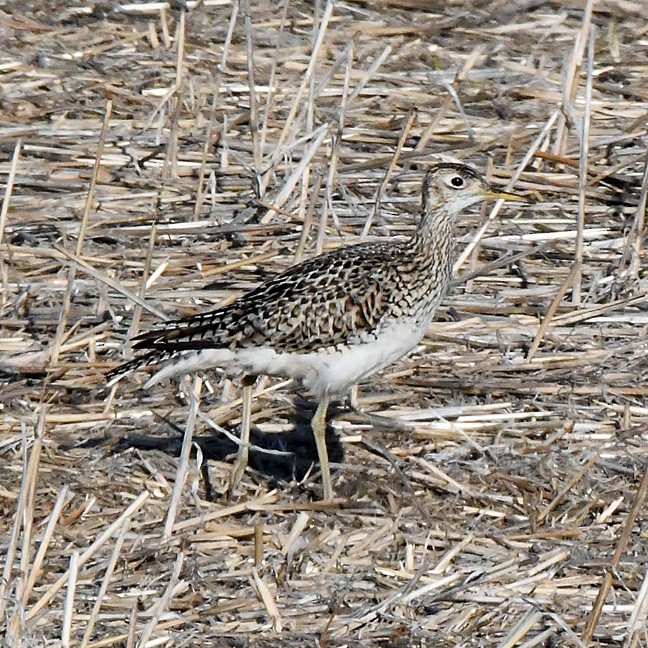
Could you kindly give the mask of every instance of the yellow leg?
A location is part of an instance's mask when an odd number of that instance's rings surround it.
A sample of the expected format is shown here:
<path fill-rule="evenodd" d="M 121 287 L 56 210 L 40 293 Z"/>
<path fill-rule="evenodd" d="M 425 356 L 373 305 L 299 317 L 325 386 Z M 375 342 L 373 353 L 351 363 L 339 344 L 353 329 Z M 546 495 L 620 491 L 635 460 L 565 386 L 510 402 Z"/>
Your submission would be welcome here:
<path fill-rule="evenodd" d="M 251 420 L 251 411 L 252 397 L 254 385 L 254 379 L 245 378 L 243 382 L 242 395 L 242 416 L 239 448 L 230 474 L 229 489 L 230 497 L 235 489 L 240 482 L 248 464 Z"/>
<path fill-rule="evenodd" d="M 326 443 L 326 415 L 330 399 L 329 395 L 325 394 L 320 401 L 316 411 L 312 419 L 311 424 L 315 440 L 319 460 L 322 479 L 323 491 L 323 499 L 328 500 L 332 499 L 333 495 L 328 454 Z"/>
<path fill-rule="evenodd" d="M 349 396 L 349 401 L 350 407 L 354 410 L 359 410 L 358 399 L 358 386 L 356 383 L 351 389 Z"/>

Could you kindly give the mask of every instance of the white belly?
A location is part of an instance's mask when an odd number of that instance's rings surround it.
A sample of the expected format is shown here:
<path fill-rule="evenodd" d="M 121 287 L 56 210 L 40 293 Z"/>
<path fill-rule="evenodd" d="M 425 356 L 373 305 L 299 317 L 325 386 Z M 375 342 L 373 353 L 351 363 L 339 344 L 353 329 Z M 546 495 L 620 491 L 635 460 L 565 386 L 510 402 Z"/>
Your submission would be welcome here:
<path fill-rule="evenodd" d="M 184 373 L 218 367 L 231 374 L 241 373 L 253 375 L 272 375 L 300 380 L 319 399 L 326 391 L 335 396 L 344 395 L 351 387 L 370 375 L 381 370 L 414 348 L 422 338 L 426 328 L 411 321 L 393 326 L 376 337 L 370 337 L 354 346 L 321 349 L 310 353 L 282 353 L 266 347 L 234 350 L 212 349 L 191 353 L 172 361 L 152 376 L 145 386 L 148 387 L 166 378 Z"/>
<path fill-rule="evenodd" d="M 301 356 L 297 363 L 305 363 L 306 373 L 300 380 L 319 398 L 327 391 L 333 395 L 344 395 L 351 387 L 367 377 L 382 370 L 413 349 L 423 337 L 424 330 L 402 324 L 374 338 L 352 347 L 345 347 L 341 350 L 328 350 Z"/>

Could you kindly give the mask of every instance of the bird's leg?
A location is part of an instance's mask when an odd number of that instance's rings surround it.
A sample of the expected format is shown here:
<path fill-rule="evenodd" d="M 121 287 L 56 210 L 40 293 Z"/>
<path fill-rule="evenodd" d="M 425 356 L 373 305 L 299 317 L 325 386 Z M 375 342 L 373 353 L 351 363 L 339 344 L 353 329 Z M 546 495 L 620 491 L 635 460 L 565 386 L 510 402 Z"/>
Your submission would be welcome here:
<path fill-rule="evenodd" d="M 360 410 L 358 399 L 358 386 L 356 383 L 351 389 L 349 395 L 349 405 L 352 410 L 356 411 Z"/>
<path fill-rule="evenodd" d="M 328 454 L 326 443 L 326 416 L 328 407 L 330 400 L 330 395 L 326 392 L 322 397 L 319 403 L 316 411 L 312 419 L 311 423 L 316 445 L 320 467 L 323 489 L 323 499 L 328 500 L 332 499 L 333 495 Z"/>
<path fill-rule="evenodd" d="M 231 470 L 229 484 L 229 494 L 232 495 L 234 490 L 242 478 L 248 463 L 251 420 L 251 415 L 252 395 L 256 377 L 252 376 L 247 376 L 243 378 L 242 398 L 242 416 L 240 436 L 240 443 L 234 463 Z"/>

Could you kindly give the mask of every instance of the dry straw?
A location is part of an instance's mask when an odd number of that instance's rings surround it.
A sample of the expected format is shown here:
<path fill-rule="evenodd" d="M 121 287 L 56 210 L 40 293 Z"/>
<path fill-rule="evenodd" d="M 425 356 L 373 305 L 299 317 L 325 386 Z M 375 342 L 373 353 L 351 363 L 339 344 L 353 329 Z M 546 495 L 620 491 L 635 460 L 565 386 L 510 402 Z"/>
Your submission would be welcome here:
<path fill-rule="evenodd" d="M 648 190 L 648 37 L 644 0 L 527 3 L 397 0 L 262 3 L 251 0 L 180 2 L 19 4 L 0 13 L 2 41 L 0 272 L 0 629 L 6 646 L 391 646 L 647 646 L 646 503 L 647 470 L 645 213 Z M 527 194 L 530 204 L 501 204 L 463 219 L 455 287 L 418 350 L 359 388 L 359 403 L 372 417 L 340 410 L 335 421 L 346 454 L 335 475 L 337 502 L 323 504 L 315 498 L 320 480 L 306 460 L 299 480 L 265 473 L 285 459 L 284 437 L 295 428 L 292 385 L 266 379 L 257 384 L 252 414 L 254 468 L 247 471 L 231 502 L 223 496 L 236 443 L 217 430 L 236 431 L 241 415 L 238 387 L 215 373 L 141 392 L 141 374 L 106 390 L 105 373 L 129 355 L 128 339 L 160 321 L 225 303 L 292 263 L 340 245 L 412 233 L 422 170 L 433 161 L 448 158 L 467 160 L 486 172 L 495 187 Z"/>

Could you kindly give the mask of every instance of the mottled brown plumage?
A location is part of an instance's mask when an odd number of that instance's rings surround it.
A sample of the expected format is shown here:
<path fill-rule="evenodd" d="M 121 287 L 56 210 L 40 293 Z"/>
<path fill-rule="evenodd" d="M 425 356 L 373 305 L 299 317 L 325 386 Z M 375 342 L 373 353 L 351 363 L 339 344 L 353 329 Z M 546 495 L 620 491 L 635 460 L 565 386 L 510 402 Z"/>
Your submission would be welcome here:
<path fill-rule="evenodd" d="M 395 241 L 366 243 L 342 248 L 303 262 L 268 280 L 226 307 L 166 323 L 163 327 L 138 336 L 133 348 L 153 351 L 120 368 L 120 372 L 159 360 L 163 360 L 186 352 L 215 347 L 233 349 L 268 346 L 283 352 L 305 352 L 359 342 L 367 334 L 379 332 L 394 319 L 413 314 L 425 318 L 430 316 L 447 288 L 451 266 L 451 212 L 442 214 L 432 211 L 429 218 L 423 218 L 414 237 L 406 242 Z M 447 163 L 434 168 L 427 174 L 424 189 L 424 211 L 439 209 L 438 189 L 432 181 L 440 171 L 456 171 L 481 183 L 478 175 L 468 166 Z"/>
<path fill-rule="evenodd" d="M 437 282 L 442 268 L 433 268 L 434 275 L 419 276 L 417 264 L 425 264 L 426 256 L 404 244 L 382 243 L 368 243 L 340 249 L 297 265 L 271 279 L 224 308 L 169 323 L 164 328 L 146 333 L 137 338 L 134 348 L 150 348 L 177 352 L 217 346 L 232 349 L 262 346 L 270 346 L 284 352 L 304 352 L 341 344 L 352 344 L 366 334 L 380 330 L 384 323 L 416 307 L 421 308 L 436 295 L 430 291 L 432 282 L 441 291 L 443 282 Z M 406 288 L 405 284 L 410 277 L 416 280 Z"/>
<path fill-rule="evenodd" d="M 442 163 L 429 170 L 423 183 L 421 220 L 411 240 L 365 243 L 336 250 L 299 264 L 272 278 L 226 307 L 168 323 L 136 338 L 134 348 L 143 351 L 141 355 L 117 369 L 113 376 L 146 365 L 169 361 L 147 384 L 184 372 L 217 367 L 250 375 L 267 374 L 300 379 L 321 401 L 313 425 L 320 451 L 325 497 L 332 496 L 322 429 L 327 404 L 331 395 L 341 395 L 363 378 L 382 369 L 418 344 L 448 288 L 451 276 L 454 220 L 462 209 L 488 196 L 487 185 L 476 172 L 462 164 Z"/>

